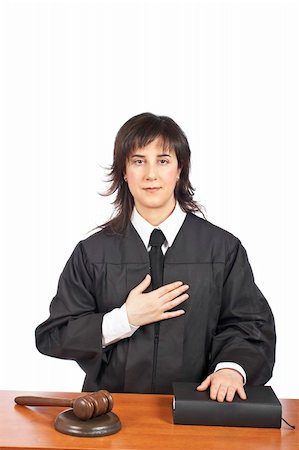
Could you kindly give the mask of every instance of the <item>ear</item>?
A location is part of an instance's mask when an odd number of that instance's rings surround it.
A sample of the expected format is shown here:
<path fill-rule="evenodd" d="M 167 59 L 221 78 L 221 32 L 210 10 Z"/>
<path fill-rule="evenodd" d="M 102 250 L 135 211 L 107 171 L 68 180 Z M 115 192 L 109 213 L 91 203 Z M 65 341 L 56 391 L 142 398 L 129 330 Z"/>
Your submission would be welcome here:
<path fill-rule="evenodd" d="M 177 176 L 177 182 L 179 180 L 182 169 L 182 167 L 180 167 L 179 169 L 178 167 Z"/>

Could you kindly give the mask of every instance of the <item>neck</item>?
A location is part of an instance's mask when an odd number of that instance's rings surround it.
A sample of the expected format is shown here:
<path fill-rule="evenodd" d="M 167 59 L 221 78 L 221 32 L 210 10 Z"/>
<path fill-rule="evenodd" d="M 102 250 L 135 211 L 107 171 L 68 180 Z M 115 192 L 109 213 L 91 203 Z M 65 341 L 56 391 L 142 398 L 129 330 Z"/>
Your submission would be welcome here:
<path fill-rule="evenodd" d="M 135 204 L 136 209 L 141 216 L 148 222 L 152 225 L 154 226 L 158 226 L 171 215 L 174 210 L 176 205 L 175 200 L 174 203 L 168 208 L 163 208 L 163 210 L 162 210 L 158 208 L 141 208 Z"/>

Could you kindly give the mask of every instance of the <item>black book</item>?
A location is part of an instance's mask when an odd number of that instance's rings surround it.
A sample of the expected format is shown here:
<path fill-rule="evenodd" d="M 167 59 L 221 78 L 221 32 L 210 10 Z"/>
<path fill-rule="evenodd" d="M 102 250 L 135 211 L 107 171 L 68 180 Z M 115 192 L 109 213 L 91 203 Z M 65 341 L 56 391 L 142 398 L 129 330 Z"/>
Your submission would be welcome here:
<path fill-rule="evenodd" d="M 237 393 L 232 402 L 220 402 L 210 399 L 209 389 L 203 392 L 195 391 L 198 384 L 194 383 L 175 382 L 173 385 L 174 396 L 173 403 L 173 420 L 175 424 L 182 424 L 195 425 L 249 427 L 270 428 L 280 428 L 282 412 L 281 404 L 270 386 L 252 386 L 246 385 L 244 388 L 247 395 L 247 400 L 241 400 Z"/>

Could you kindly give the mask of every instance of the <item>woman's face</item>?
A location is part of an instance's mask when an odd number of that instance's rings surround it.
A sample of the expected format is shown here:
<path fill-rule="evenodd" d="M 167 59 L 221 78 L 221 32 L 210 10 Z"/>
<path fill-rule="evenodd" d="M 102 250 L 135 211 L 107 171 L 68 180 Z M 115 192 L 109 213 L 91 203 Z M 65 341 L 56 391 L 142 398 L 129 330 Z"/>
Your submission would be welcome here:
<path fill-rule="evenodd" d="M 178 166 L 178 161 L 174 150 L 164 149 L 160 139 L 157 138 L 145 147 L 134 150 L 127 160 L 125 168 L 125 180 L 127 181 L 129 189 L 134 199 L 135 205 L 137 210 L 144 218 L 155 217 L 164 220 L 170 215 L 175 206 L 175 197 L 174 192 L 181 170 Z"/>

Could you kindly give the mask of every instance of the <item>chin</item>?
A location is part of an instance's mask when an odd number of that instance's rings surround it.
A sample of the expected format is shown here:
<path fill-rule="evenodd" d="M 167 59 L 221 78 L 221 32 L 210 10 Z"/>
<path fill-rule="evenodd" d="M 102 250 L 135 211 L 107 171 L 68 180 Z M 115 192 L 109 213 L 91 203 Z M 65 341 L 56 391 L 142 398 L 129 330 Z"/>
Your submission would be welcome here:
<path fill-rule="evenodd" d="M 155 209 L 160 208 L 158 209 L 165 207 L 163 204 L 156 202 L 152 202 L 150 203 L 142 206 L 145 208 L 151 209 Z"/>

